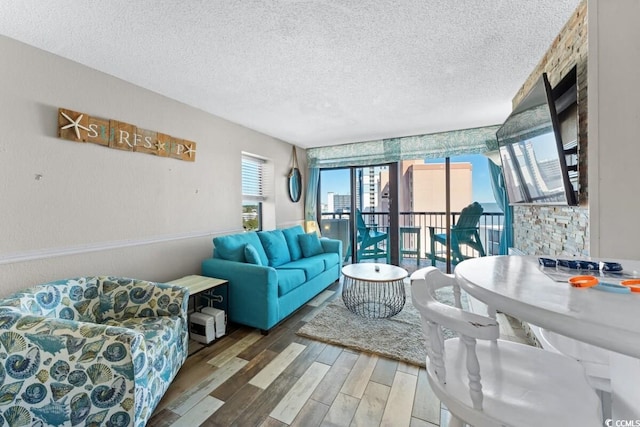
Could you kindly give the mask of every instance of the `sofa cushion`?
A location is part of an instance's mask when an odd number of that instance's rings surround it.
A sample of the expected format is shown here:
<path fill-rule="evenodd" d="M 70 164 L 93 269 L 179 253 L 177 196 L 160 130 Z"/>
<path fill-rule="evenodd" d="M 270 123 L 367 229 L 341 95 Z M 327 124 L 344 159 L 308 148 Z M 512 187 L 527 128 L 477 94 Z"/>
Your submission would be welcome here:
<path fill-rule="evenodd" d="M 327 270 L 331 268 L 336 265 L 340 265 L 340 256 L 336 253 L 330 252 L 332 253 L 323 253 L 315 256 L 311 259 L 322 259 L 324 262 L 324 270 Z"/>
<path fill-rule="evenodd" d="M 246 261 L 246 262 L 257 265 L 262 265 L 262 262 L 258 253 L 258 252 L 254 246 L 248 243 L 249 244 L 245 244 L 244 250 L 244 254 Z"/>
<path fill-rule="evenodd" d="M 299 235 L 305 234 L 302 226 L 298 225 L 293 227 L 282 229 L 290 254 L 292 262 L 302 258 L 302 252 L 298 238 Z"/>
<path fill-rule="evenodd" d="M 287 294 L 287 293 L 305 283 L 305 272 L 300 269 L 278 269 L 278 295 L 281 296 Z"/>
<path fill-rule="evenodd" d="M 268 259 L 260 240 L 256 232 L 249 232 L 217 237 L 212 240 L 215 247 L 215 253 L 216 257 L 227 260 L 239 262 L 246 262 L 246 259 L 244 255 L 244 245 L 248 243 L 254 246 L 260 256 L 262 265 L 268 265 Z"/>
<path fill-rule="evenodd" d="M 268 265 L 271 266 L 276 267 L 291 261 L 290 254 L 284 235 L 281 230 L 273 230 L 271 231 L 261 231 L 257 233 L 268 259 Z"/>
<path fill-rule="evenodd" d="M 323 259 L 318 256 L 316 256 L 309 258 L 303 258 L 299 260 L 290 262 L 282 265 L 277 268 L 278 274 L 283 270 L 294 269 L 299 269 L 304 271 L 307 281 L 313 278 L 322 273 L 325 269 L 325 263 Z"/>
<path fill-rule="evenodd" d="M 306 258 L 323 253 L 324 252 L 319 238 L 315 232 L 303 234 L 298 236 L 298 240 L 304 257 Z"/>

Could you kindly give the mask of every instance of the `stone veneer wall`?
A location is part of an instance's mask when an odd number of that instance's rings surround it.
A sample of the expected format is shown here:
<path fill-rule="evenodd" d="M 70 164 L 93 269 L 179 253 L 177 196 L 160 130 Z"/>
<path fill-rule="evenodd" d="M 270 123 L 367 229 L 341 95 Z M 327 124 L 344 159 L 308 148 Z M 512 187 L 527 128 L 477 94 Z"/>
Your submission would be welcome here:
<path fill-rule="evenodd" d="M 551 86 L 555 86 L 575 65 L 577 69 L 578 132 L 579 184 L 579 206 L 570 207 L 564 206 L 514 206 L 514 247 L 526 254 L 569 255 L 589 256 L 589 225 L 587 166 L 587 150 L 588 146 L 587 123 L 587 2 L 583 0 L 567 23 L 560 32 L 544 56 L 513 99 L 514 106 L 525 96 L 543 72 L 547 73 Z"/>
<path fill-rule="evenodd" d="M 570 207 L 540 206 L 528 207 L 515 207 L 514 212 L 514 239 L 517 243 L 515 247 L 526 254 L 570 255 L 583 256 L 589 256 L 589 246 L 588 209 L 580 207 Z"/>

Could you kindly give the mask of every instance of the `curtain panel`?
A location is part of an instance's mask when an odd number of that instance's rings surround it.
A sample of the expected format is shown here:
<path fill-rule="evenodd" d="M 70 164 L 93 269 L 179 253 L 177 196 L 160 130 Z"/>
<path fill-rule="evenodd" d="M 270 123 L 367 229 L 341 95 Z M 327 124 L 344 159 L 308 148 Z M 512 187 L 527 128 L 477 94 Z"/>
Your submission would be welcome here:
<path fill-rule="evenodd" d="M 327 168 L 376 165 L 406 160 L 426 158 L 442 158 L 468 154 L 480 154 L 497 149 L 496 132 L 500 125 L 490 126 L 437 133 L 347 144 L 325 147 L 311 148 L 307 149 L 308 164 L 310 168 Z"/>
<path fill-rule="evenodd" d="M 513 246 L 513 207 L 508 204 L 508 200 L 502 168 L 489 158 L 488 162 L 491 178 L 491 182 L 495 200 L 499 207 L 504 213 L 504 219 L 499 248 L 499 255 L 508 255 L 508 248 Z"/>
<path fill-rule="evenodd" d="M 307 190 L 305 194 L 305 229 L 307 232 L 319 230 L 319 228 L 316 220 L 317 216 L 317 206 L 318 188 L 320 172 L 319 168 L 308 168 Z"/>

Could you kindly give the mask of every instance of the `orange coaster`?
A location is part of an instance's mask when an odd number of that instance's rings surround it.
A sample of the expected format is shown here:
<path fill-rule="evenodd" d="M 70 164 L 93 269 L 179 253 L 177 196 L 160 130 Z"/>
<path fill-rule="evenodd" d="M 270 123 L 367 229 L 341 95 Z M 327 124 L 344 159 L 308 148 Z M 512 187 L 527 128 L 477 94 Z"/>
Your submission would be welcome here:
<path fill-rule="evenodd" d="M 594 276 L 583 275 L 581 276 L 575 276 L 571 277 L 568 281 L 571 285 L 571 286 L 576 287 L 583 288 L 596 286 L 600 281 Z"/>
<path fill-rule="evenodd" d="M 629 287 L 632 292 L 640 292 L 640 279 L 631 279 L 627 280 L 624 280 L 620 282 L 621 285 Z"/>

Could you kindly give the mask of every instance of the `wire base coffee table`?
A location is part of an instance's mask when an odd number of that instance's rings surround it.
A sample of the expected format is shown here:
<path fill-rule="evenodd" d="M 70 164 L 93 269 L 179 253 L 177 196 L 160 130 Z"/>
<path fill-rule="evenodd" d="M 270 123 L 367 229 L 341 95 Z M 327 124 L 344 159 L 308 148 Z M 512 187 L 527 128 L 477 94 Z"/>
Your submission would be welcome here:
<path fill-rule="evenodd" d="M 342 272 L 344 277 L 342 297 L 346 307 L 352 312 L 358 315 L 369 318 L 388 318 L 400 313 L 406 301 L 405 285 L 403 281 L 408 275 L 407 271 L 399 267 L 385 264 L 361 263 L 344 266 Z"/>

